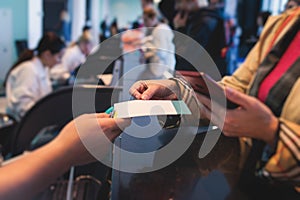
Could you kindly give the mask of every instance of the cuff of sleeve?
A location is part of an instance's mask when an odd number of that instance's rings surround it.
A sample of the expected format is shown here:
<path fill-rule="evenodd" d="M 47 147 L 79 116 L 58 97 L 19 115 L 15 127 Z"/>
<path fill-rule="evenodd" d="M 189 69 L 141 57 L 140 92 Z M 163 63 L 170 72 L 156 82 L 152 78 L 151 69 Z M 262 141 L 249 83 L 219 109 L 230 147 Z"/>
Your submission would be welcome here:
<path fill-rule="evenodd" d="M 177 78 L 171 78 L 168 80 L 170 80 L 174 81 L 178 89 L 178 94 L 176 94 L 178 99 L 182 99 L 181 92 L 181 88 Z"/>
<path fill-rule="evenodd" d="M 272 145 L 268 145 L 268 143 L 264 148 L 262 156 L 262 161 L 266 163 L 276 152 L 277 148 L 277 146 L 279 139 L 279 135 L 281 123 L 279 119 L 279 121 L 278 126 L 276 131 L 275 138 L 275 139 Z"/>

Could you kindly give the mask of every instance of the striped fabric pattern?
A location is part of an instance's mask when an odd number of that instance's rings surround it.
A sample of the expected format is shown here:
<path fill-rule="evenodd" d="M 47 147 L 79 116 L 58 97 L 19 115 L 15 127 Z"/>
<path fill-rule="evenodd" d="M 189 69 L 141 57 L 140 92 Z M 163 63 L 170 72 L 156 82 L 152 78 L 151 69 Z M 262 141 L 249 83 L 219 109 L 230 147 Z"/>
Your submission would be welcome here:
<path fill-rule="evenodd" d="M 280 127 L 279 138 L 277 149 L 275 155 L 271 157 L 264 169 L 264 174 L 278 180 L 283 181 L 287 181 L 292 182 L 295 186 L 300 186 L 300 135 L 296 132 L 289 128 L 288 125 L 281 121 Z"/>
<path fill-rule="evenodd" d="M 300 132 L 296 132 L 294 127 L 291 128 L 285 121 L 285 120 L 280 118 L 279 135 L 279 139 L 277 145 L 276 151 L 273 156 L 269 159 L 267 163 L 262 170 L 261 173 L 264 176 L 271 179 L 275 179 L 279 181 L 285 181 L 297 187 L 294 189 L 300 189 Z M 181 93 L 179 98 L 186 102 L 186 103 L 192 112 L 198 111 L 195 106 L 200 106 L 197 100 L 193 90 L 189 85 L 185 79 L 181 77 L 182 78 L 172 78 L 177 84 L 180 89 L 180 93 Z M 195 117 L 195 113 L 193 113 L 194 119 Z"/>

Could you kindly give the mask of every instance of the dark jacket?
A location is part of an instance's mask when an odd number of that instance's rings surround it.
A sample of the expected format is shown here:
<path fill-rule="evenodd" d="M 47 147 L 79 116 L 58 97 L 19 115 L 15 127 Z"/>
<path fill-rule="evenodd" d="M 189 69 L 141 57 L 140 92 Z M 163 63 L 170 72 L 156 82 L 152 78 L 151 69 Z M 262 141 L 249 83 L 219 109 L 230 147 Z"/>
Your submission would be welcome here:
<path fill-rule="evenodd" d="M 181 33 L 185 34 L 198 42 L 209 54 L 217 65 L 219 67 L 221 59 L 222 60 L 221 56 L 221 52 L 222 48 L 224 48 L 226 44 L 225 37 L 224 22 L 222 16 L 215 10 L 207 8 L 202 8 L 190 14 L 188 18 L 187 23 L 185 27 L 178 28 L 177 31 L 181 32 Z M 177 66 L 181 68 L 187 68 L 179 65 L 185 65 L 182 63 L 177 61 Z"/>

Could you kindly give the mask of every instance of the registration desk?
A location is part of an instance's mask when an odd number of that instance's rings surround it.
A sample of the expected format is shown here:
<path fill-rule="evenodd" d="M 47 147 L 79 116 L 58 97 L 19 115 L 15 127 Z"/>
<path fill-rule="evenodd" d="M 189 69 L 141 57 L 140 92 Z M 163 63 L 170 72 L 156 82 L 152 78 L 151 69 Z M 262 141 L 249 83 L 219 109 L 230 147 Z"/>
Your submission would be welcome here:
<path fill-rule="evenodd" d="M 214 130 L 207 131 L 207 128 L 203 127 L 198 129 L 196 136 L 189 148 L 173 163 L 161 169 L 152 172 L 142 173 L 136 173 L 124 172 L 114 169 L 112 172 L 112 200 L 190 200 L 213 199 L 294 199 L 293 197 L 289 198 L 280 188 L 251 184 L 246 181 L 240 179 L 245 157 L 244 153 L 250 148 L 241 144 L 237 138 L 229 138 L 219 134 Z M 163 129 L 157 134 L 148 138 L 137 138 L 125 133 L 115 141 L 116 145 L 128 151 L 144 153 L 160 149 L 172 141 L 178 130 L 176 127 L 171 129 Z M 207 134 L 216 134 L 217 142 L 209 154 L 203 158 L 199 159 L 199 151 Z M 114 153 L 113 161 L 115 166 L 122 166 L 125 162 L 130 163 L 131 161 L 126 159 L 120 149 Z M 144 131 L 151 132 L 149 128 Z M 292 197 L 292 192 L 287 191 Z M 155 163 L 155 155 L 152 162 Z M 186 131 L 191 130 L 186 127 Z"/>

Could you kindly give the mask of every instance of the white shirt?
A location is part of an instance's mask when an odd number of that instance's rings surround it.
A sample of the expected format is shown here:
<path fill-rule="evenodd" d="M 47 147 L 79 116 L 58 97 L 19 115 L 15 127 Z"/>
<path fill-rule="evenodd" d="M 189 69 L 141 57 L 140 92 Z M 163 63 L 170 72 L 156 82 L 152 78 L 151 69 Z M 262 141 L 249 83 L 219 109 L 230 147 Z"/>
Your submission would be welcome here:
<path fill-rule="evenodd" d="M 79 65 L 85 62 L 86 58 L 87 57 L 83 54 L 78 45 L 73 45 L 75 46 L 68 47 L 65 52 L 62 58 L 62 62 L 61 63 L 54 66 L 50 71 L 51 77 L 54 79 L 60 78 L 64 76 L 66 73 L 68 74 L 75 70 Z"/>
<path fill-rule="evenodd" d="M 174 36 L 173 32 L 169 26 L 167 24 L 161 23 L 153 29 L 151 36 L 150 36 L 152 41 L 150 42 L 152 43 L 154 52 L 153 51 L 154 56 L 151 58 L 150 69 L 153 74 L 159 77 L 163 75 L 166 71 L 170 72 L 174 72 L 175 68 L 176 61 L 175 56 L 175 46 L 173 42 Z M 170 77 L 166 77 L 164 78 L 168 78 Z"/>
<path fill-rule="evenodd" d="M 10 72 L 7 80 L 6 87 L 6 95 L 8 103 L 7 109 L 7 113 L 10 114 L 18 120 L 39 100 L 43 97 L 50 93 L 52 90 L 51 84 L 48 71 L 46 67 L 42 63 L 39 58 L 35 57 L 32 60 L 26 61 L 22 63 Z"/>

